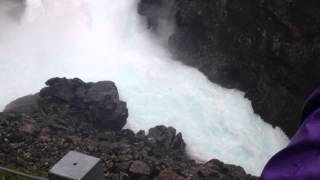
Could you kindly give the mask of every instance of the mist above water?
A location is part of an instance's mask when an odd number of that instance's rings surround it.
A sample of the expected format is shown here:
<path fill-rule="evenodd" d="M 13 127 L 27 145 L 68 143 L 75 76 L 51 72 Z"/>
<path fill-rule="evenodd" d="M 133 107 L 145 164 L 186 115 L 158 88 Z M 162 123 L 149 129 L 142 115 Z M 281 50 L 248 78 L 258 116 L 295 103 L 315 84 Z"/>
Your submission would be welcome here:
<path fill-rule="evenodd" d="M 129 113 L 129 119 L 126 127 L 136 131 L 142 129 L 146 129 L 158 125 L 174 126 L 177 130 L 182 132 L 190 155 L 199 160 L 219 159 L 225 162 L 243 166 L 248 172 L 258 175 L 269 158 L 288 143 L 288 139 L 281 130 L 273 128 L 261 120 L 259 116 L 254 114 L 251 105 L 242 92 L 235 90 L 228 90 L 212 83 L 201 73 L 197 70 L 174 61 L 166 49 L 159 45 L 144 27 L 142 18 L 138 16 L 136 11 L 137 0 L 29 0 L 22 17 L 18 22 L 7 13 L 13 7 L 3 6 L 0 10 L 0 109 L 15 98 L 39 91 L 47 79 L 57 76 L 62 77 L 78 77 L 86 81 L 112 80 L 118 85 L 120 96 L 128 103 Z"/>

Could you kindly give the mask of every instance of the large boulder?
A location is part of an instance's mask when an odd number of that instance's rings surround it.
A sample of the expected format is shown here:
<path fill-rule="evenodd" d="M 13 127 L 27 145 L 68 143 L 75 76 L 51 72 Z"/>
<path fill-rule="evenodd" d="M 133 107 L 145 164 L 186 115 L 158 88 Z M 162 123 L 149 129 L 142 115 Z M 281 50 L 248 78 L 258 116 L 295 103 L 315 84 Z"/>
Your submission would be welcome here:
<path fill-rule="evenodd" d="M 95 83 L 85 83 L 79 79 L 53 78 L 45 83 L 49 86 L 42 89 L 39 94 L 40 98 L 39 102 L 41 107 L 46 108 L 43 110 L 50 114 L 55 115 L 61 111 L 63 111 L 63 116 L 67 119 L 73 119 L 74 115 L 75 114 L 86 122 L 91 122 L 96 127 L 114 130 L 120 130 L 126 124 L 126 120 L 128 116 L 128 111 L 125 102 L 121 101 L 116 87 L 114 83 L 110 81 L 102 81 Z"/>
<path fill-rule="evenodd" d="M 244 0 L 240 1 L 232 0 L 174 0 L 173 5 L 170 9 L 174 16 L 173 22 L 176 26 L 175 31 L 169 39 L 169 45 L 176 58 L 187 64 L 198 68 L 212 81 L 228 88 L 236 88 L 245 92 L 247 97 L 252 101 L 255 112 L 261 115 L 264 120 L 275 126 L 280 126 L 289 136 L 293 135 L 299 124 L 300 113 L 304 100 L 310 92 L 320 84 L 319 58 L 320 46 L 320 11 L 320 2 L 316 0 L 305 1 L 301 0 L 270 0 L 266 1 L 256 0 Z M 146 16 L 149 22 L 155 22 L 158 17 L 156 12 L 160 12 L 167 0 L 160 0 L 161 4 L 156 0 L 140 0 L 140 14 Z M 154 9 L 158 6 L 158 10 L 147 11 L 148 7 Z"/>
<path fill-rule="evenodd" d="M 43 88 L 39 93 L 23 97 L 16 100 L 7 105 L 4 111 L 6 113 L 23 113 L 35 119 L 44 126 L 48 126 L 51 131 L 67 131 L 71 133 L 80 131 L 84 132 L 96 129 L 111 130 L 121 130 L 126 123 L 128 115 L 128 110 L 125 102 L 121 101 L 119 97 L 118 91 L 114 83 L 110 81 L 102 81 L 94 83 L 86 83 L 79 79 L 53 78 L 46 82 L 47 87 Z"/>

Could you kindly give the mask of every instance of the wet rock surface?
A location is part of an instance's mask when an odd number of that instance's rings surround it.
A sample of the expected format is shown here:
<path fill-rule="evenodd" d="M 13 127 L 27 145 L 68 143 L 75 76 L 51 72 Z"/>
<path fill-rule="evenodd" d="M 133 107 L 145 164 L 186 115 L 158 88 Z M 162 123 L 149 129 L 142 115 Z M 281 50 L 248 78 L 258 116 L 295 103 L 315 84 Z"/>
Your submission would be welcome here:
<path fill-rule="evenodd" d="M 291 137 L 298 127 L 301 110 L 304 100 L 320 83 L 319 63 L 320 25 L 320 2 L 316 0 L 305 1 L 301 0 L 285 0 L 281 1 L 273 0 L 266 1 L 256 0 L 245 0 L 241 1 L 231 0 L 174 0 L 170 9 L 176 28 L 169 40 L 169 44 L 173 53 L 177 58 L 187 64 L 198 68 L 212 81 L 228 88 L 236 88 L 245 92 L 247 97 L 252 101 L 254 109 L 264 120 L 275 126 L 279 126 Z M 139 13 L 146 17 L 149 25 L 156 28 L 157 21 L 165 15 L 158 16 L 159 12 L 167 8 L 168 0 L 140 0 Z"/>
<path fill-rule="evenodd" d="M 121 130 L 126 123 L 126 120 L 128 116 L 128 110 L 125 102 L 121 101 L 116 87 L 114 83 L 110 81 L 102 81 L 95 83 L 85 83 L 79 79 L 53 78 L 46 82 L 47 87 L 43 88 L 39 93 L 20 98 L 7 105 L 4 112 L 11 112 L 22 113 L 30 115 L 41 125 L 50 127 L 54 134 L 65 131 L 68 133 L 82 132 L 82 134 L 95 128 L 106 130 Z"/>
<path fill-rule="evenodd" d="M 95 83 L 85 83 L 79 79 L 54 78 L 46 82 L 47 86 L 38 93 L 36 99 L 28 102 L 36 102 L 36 108 L 31 111 L 14 111 L 14 105 L 5 112 L 0 113 L 0 164 L 8 167 L 37 175 L 46 176 L 49 169 L 69 151 L 74 150 L 101 158 L 103 162 L 106 179 L 123 180 L 137 179 L 142 180 L 153 179 L 158 180 L 217 179 L 240 180 L 257 178 L 247 175 L 241 167 L 225 164 L 217 160 L 212 160 L 206 163 L 198 163 L 188 157 L 185 151 L 185 143 L 181 134 L 172 127 L 158 126 L 150 129 L 148 133 L 141 131 L 135 133 L 118 125 L 115 121 L 122 125 L 128 114 L 126 107 L 121 112 L 118 106 L 123 107 L 125 103 L 120 100 L 114 83 L 107 81 Z M 26 99 L 22 99 L 21 103 L 25 105 Z M 19 99 L 13 103 L 20 104 Z M 0 178 L 5 176 L 0 173 Z"/>

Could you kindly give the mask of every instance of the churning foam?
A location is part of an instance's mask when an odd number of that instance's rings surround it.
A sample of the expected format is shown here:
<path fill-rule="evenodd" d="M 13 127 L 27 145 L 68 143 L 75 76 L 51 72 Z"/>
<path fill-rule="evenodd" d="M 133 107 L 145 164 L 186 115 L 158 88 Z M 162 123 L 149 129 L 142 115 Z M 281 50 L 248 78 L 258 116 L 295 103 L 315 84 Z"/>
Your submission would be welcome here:
<path fill-rule="evenodd" d="M 146 129 L 161 124 L 173 126 L 183 133 L 189 154 L 200 160 L 207 160 L 215 158 L 231 163 L 243 166 L 248 172 L 258 175 L 269 158 L 288 143 L 288 139 L 280 129 L 274 129 L 269 125 L 263 122 L 259 116 L 255 115 L 249 101 L 244 98 L 244 94 L 236 90 L 228 90 L 212 83 L 199 71 L 172 60 L 168 52 L 163 48 L 157 45 L 142 24 L 141 19 L 136 12 L 137 0 L 29 0 L 28 5 L 20 22 L 10 20 L 3 14 L 0 19 L 0 108 L 15 98 L 38 91 L 46 80 L 55 76 L 78 77 L 86 81 L 112 80 L 116 82 L 122 98 L 128 103 L 129 115 L 127 127 L 134 130 Z"/>

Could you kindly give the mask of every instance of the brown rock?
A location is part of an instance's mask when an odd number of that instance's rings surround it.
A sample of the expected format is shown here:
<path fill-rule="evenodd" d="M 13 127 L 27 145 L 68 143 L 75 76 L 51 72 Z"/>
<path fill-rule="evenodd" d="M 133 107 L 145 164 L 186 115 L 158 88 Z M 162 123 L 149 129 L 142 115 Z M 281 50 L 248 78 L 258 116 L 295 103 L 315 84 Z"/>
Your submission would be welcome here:
<path fill-rule="evenodd" d="M 161 171 L 159 177 L 160 180 L 186 180 L 188 179 L 179 175 L 173 171 L 168 169 Z"/>
<path fill-rule="evenodd" d="M 151 174 L 151 170 L 149 166 L 145 162 L 141 161 L 134 161 L 131 165 L 129 171 L 130 172 L 134 174 L 143 175 L 149 175 Z"/>

